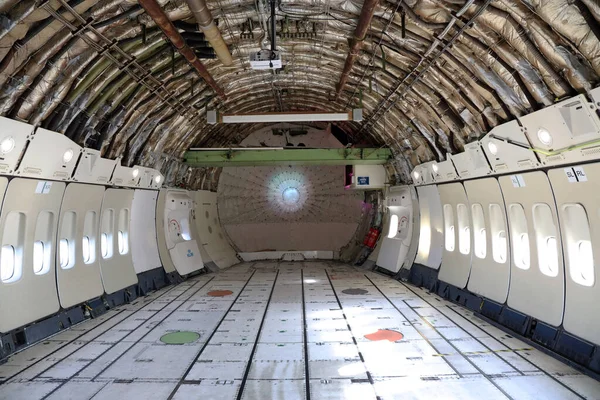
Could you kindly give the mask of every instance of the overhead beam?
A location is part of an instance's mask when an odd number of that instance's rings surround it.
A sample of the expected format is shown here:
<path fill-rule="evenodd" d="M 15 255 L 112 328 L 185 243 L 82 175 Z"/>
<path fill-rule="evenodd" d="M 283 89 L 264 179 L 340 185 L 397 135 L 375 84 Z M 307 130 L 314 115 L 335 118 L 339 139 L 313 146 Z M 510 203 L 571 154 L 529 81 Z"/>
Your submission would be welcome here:
<path fill-rule="evenodd" d="M 380 0 L 365 0 L 363 4 L 361 13 L 356 27 L 353 36 L 349 41 L 349 48 L 348 53 L 340 79 L 336 87 L 336 101 L 338 100 L 345 86 L 355 62 L 362 47 L 363 40 L 364 40 L 368 31 L 376 8 Z"/>
<path fill-rule="evenodd" d="M 156 0 L 138 0 L 138 2 L 161 30 L 177 50 L 190 64 L 194 68 L 198 74 L 219 96 L 223 100 L 227 99 L 224 91 L 216 82 L 210 73 L 198 58 L 194 52 L 186 43 L 184 39 L 162 8 Z"/>
<path fill-rule="evenodd" d="M 236 148 L 234 149 L 191 149 L 184 154 L 185 163 L 193 167 L 237 167 L 260 166 L 297 165 L 379 165 L 387 163 L 393 157 L 390 149 L 382 148 L 321 149 L 301 148 L 296 149 L 282 148 Z"/>

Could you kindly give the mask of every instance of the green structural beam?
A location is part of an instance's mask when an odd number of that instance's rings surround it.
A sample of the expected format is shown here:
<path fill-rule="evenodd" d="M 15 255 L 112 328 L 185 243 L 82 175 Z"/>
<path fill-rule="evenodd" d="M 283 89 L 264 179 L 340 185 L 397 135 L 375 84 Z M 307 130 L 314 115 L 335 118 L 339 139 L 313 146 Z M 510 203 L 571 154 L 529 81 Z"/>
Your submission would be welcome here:
<path fill-rule="evenodd" d="M 184 156 L 186 163 L 193 167 L 233 167 L 256 166 L 295 165 L 378 165 L 386 163 L 393 158 L 390 149 L 384 148 L 319 149 L 303 148 L 294 149 L 282 148 L 274 149 L 262 148 L 260 149 L 192 149 L 186 152 Z"/>

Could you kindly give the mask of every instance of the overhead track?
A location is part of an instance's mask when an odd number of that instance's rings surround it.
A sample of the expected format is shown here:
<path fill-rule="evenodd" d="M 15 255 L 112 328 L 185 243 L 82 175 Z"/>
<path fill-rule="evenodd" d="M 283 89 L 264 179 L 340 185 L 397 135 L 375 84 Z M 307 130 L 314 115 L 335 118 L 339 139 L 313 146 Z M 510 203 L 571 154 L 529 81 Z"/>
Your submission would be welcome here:
<path fill-rule="evenodd" d="M 390 148 L 362 148 L 340 149 L 320 149 L 300 148 L 296 149 L 284 148 L 242 148 L 220 149 L 192 149 L 184 154 L 185 163 L 193 167 L 237 167 L 260 166 L 295 165 L 382 165 L 390 161 L 393 157 Z"/>
<path fill-rule="evenodd" d="M 223 90 L 214 80 L 212 76 L 196 55 L 194 51 L 188 46 L 182 36 L 158 3 L 154 0 L 139 0 L 139 4 L 145 9 L 147 13 L 155 22 L 179 52 L 195 68 L 198 73 L 206 82 L 219 96 L 223 101 L 227 98 Z"/>

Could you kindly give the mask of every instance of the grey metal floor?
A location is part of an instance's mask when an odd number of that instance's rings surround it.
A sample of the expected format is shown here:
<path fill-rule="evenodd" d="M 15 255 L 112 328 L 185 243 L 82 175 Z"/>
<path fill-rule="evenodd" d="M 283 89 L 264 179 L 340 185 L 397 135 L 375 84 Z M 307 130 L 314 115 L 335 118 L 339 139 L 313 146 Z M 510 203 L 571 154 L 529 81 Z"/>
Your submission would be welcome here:
<path fill-rule="evenodd" d="M 0 367 L 0 399 L 215 399 L 278 399 L 282 400 L 353 399 L 361 400 L 378 399 L 600 399 L 600 383 L 586 376 L 474 317 L 472 313 L 425 291 L 379 275 L 340 264 L 323 262 L 289 263 L 258 262 L 239 265 L 220 273 L 200 276 L 113 310 L 97 319 L 87 321 L 17 354 Z M 166 345 L 159 340 L 163 335 L 175 331 L 196 331 L 201 339 L 185 345 Z"/>

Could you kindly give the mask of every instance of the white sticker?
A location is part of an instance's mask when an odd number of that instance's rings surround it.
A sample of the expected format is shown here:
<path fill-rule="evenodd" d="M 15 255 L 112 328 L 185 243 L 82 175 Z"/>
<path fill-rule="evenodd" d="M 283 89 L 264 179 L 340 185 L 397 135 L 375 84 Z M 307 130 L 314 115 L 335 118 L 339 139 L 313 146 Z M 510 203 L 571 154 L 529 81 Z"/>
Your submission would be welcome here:
<path fill-rule="evenodd" d="M 574 167 L 570 168 L 564 168 L 565 173 L 569 182 L 572 183 L 581 182 L 585 182 L 588 180 L 583 168 L 584 167 Z"/>
<path fill-rule="evenodd" d="M 36 187 L 35 193 L 40 194 L 48 194 L 50 191 L 52 184 L 52 182 L 44 181 L 39 181 Z"/>
<path fill-rule="evenodd" d="M 519 187 L 519 183 L 516 175 L 514 175 L 510 177 L 513 185 L 515 187 Z"/>
<path fill-rule="evenodd" d="M 514 175 L 510 177 L 513 185 L 515 187 L 525 187 L 526 185 L 524 179 L 522 175 Z"/>
<path fill-rule="evenodd" d="M 573 170 L 573 168 L 564 168 L 564 171 L 567 177 L 569 183 L 577 182 L 577 179 Z"/>
<path fill-rule="evenodd" d="M 574 171 L 578 181 L 581 182 L 585 182 L 588 180 L 583 168 L 584 167 L 574 167 L 573 169 Z"/>

